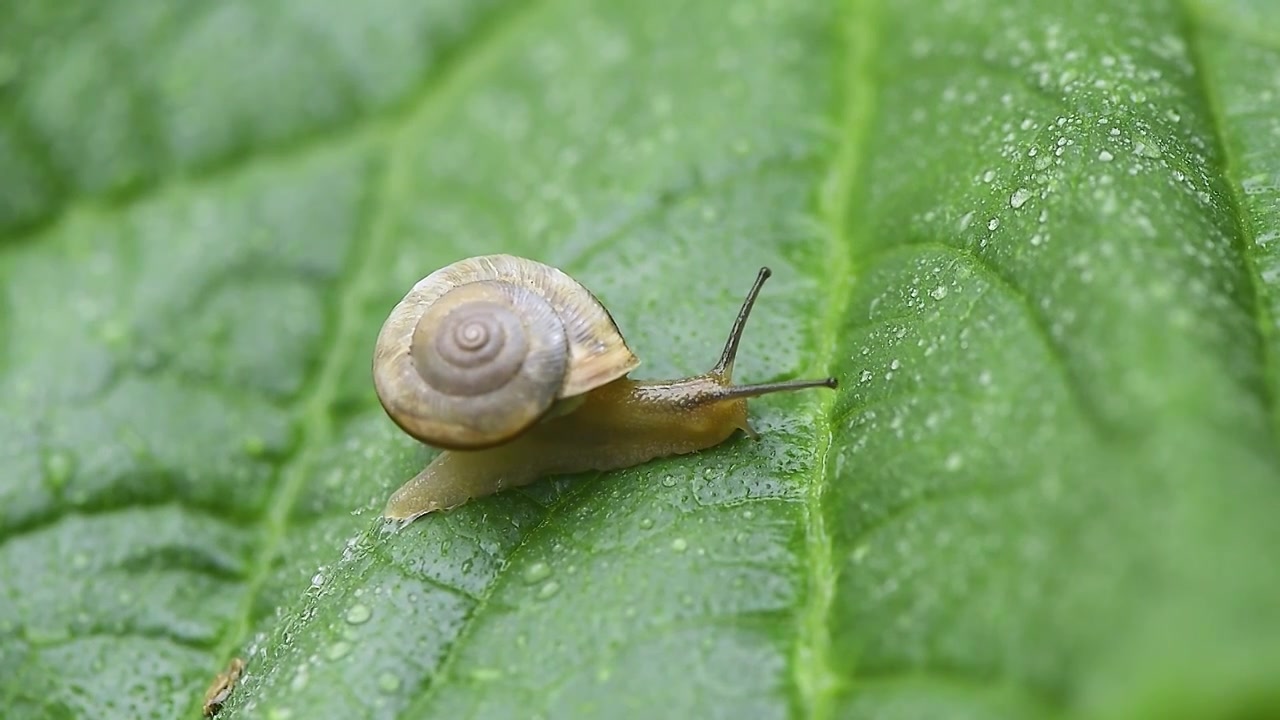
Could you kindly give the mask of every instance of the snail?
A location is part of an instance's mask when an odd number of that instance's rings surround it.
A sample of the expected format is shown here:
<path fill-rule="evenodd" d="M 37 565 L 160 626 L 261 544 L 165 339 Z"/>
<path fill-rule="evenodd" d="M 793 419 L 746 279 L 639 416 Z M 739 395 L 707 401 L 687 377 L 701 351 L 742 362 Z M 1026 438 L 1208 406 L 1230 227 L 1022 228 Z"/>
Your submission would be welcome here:
<path fill-rule="evenodd" d="M 384 518 L 405 522 L 550 475 L 629 467 L 660 457 L 689 453 L 718 445 L 740 430 L 754 440 L 759 437 L 748 421 L 746 399 L 772 393 L 838 385 L 834 377 L 749 385 L 732 385 L 731 376 L 743 329 L 769 269 L 762 267 L 735 320 L 718 363 L 705 374 L 669 381 L 637 381 L 627 375 L 640 364 L 605 307 L 589 290 L 560 270 L 532 260 L 506 255 L 489 255 L 460 260 L 421 279 L 392 310 L 377 338 L 373 364 L 374 389 L 384 410 L 399 428 L 420 442 L 444 450 L 427 467 L 392 494 L 383 512 Z"/>

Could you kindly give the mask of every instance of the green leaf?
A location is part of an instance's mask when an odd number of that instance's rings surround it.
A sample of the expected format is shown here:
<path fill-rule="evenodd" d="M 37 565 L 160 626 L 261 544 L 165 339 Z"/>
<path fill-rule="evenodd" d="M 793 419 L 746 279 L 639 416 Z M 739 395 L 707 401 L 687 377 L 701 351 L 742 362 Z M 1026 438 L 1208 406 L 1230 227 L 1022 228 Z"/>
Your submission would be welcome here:
<path fill-rule="evenodd" d="M 208 682 L 237 655 L 248 667 L 220 717 L 1262 718 L 1280 715 L 1280 466 L 1277 404 L 1280 300 L 1280 7 L 1260 0 L 794 2 L 790 0 L 615 3 L 588 0 L 163 3 L 12 0 L 0 6 L 0 702 L 6 718 L 197 718 Z M 368 377 L 374 336 L 390 308 L 419 277 L 462 256 L 512 251 L 563 267 L 602 297 L 653 379 L 709 368 L 757 267 L 775 269 L 748 329 L 736 375 L 747 382 L 836 373 L 842 388 L 753 400 L 759 443 L 737 437 L 709 451 L 610 473 L 552 478 L 388 531 L 376 517 L 388 494 L 432 457 L 385 418 Z"/>

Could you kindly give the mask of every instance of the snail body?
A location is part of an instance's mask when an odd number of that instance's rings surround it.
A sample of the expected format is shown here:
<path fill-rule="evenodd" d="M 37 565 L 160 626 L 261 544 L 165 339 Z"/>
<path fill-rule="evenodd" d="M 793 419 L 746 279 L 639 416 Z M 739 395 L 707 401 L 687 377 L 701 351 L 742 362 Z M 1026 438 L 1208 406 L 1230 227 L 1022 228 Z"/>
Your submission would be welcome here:
<path fill-rule="evenodd" d="M 739 430 L 756 439 L 747 417 L 748 397 L 814 387 L 836 387 L 835 378 L 735 386 L 730 378 L 743 328 L 759 291 L 771 271 L 762 268 L 737 317 L 719 362 L 708 373 L 671 381 L 636 381 L 626 376 L 640 364 L 607 311 L 587 289 L 558 269 L 510 255 L 489 255 L 460 261 L 424 277 L 393 310 L 378 337 L 374 360 L 374 386 L 385 411 L 402 430 L 423 443 L 445 449 L 425 469 L 392 494 L 382 515 L 405 522 L 432 511 L 449 509 L 508 488 L 526 485 L 547 475 L 620 469 L 661 457 L 698 451 L 721 443 Z"/>

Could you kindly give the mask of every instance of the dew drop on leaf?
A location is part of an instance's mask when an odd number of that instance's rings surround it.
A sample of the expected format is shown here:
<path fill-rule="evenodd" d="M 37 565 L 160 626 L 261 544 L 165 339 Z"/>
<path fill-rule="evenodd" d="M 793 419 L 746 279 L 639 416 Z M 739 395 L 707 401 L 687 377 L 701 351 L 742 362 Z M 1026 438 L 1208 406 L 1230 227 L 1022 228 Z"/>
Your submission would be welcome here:
<path fill-rule="evenodd" d="M 243 446 L 244 450 L 247 455 L 254 458 L 261 458 L 266 454 L 267 446 L 266 440 L 262 436 L 252 435 L 243 439 Z"/>
<path fill-rule="evenodd" d="M 503 676 L 502 671 L 496 668 L 481 667 L 473 669 L 470 673 L 470 676 L 473 680 L 481 682 L 490 682 L 500 680 Z"/>
<path fill-rule="evenodd" d="M 356 625 L 364 623 L 370 619 L 372 612 L 368 605 L 361 604 L 354 604 L 347 612 L 345 616 L 346 621 L 351 624 Z"/>
<path fill-rule="evenodd" d="M 1150 142 L 1139 141 L 1134 144 L 1134 151 L 1137 155 L 1153 159 L 1161 157 L 1163 153 L 1159 148 Z"/>
<path fill-rule="evenodd" d="M 379 689 L 388 693 L 393 693 L 399 689 L 401 685 L 401 680 L 395 675 L 389 672 L 384 672 L 378 676 L 377 682 Z"/>
<path fill-rule="evenodd" d="M 538 599 L 547 599 L 557 594 L 560 588 L 560 584 L 554 580 L 549 580 L 542 585 L 539 589 L 537 595 Z"/>
<path fill-rule="evenodd" d="M 309 681 L 309 674 L 306 666 L 304 664 L 295 674 L 290 683 L 290 689 L 295 692 L 305 689 Z"/>
<path fill-rule="evenodd" d="M 326 652 L 326 657 L 330 660 L 336 660 L 340 659 L 348 654 L 352 647 L 351 643 L 344 641 L 339 641 L 329 646 Z"/>
<path fill-rule="evenodd" d="M 552 570 L 550 566 L 546 563 L 541 561 L 537 561 L 528 566 L 523 573 L 523 578 L 526 583 L 532 585 L 541 582 L 551 576 Z"/>
<path fill-rule="evenodd" d="M 75 462 L 73 457 L 67 453 L 60 451 L 49 453 L 45 461 L 45 480 L 50 489 L 56 492 L 66 485 L 74 471 Z"/>

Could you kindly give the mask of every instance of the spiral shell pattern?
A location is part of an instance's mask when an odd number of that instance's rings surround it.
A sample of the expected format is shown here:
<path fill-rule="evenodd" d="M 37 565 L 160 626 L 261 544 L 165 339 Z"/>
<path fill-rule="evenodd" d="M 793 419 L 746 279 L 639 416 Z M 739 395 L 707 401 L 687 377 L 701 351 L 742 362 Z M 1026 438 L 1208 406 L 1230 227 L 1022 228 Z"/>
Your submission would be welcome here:
<path fill-rule="evenodd" d="M 374 360 L 375 388 L 387 414 L 407 433 L 426 444 L 455 449 L 476 449 L 496 445 L 514 438 L 543 417 L 559 398 L 580 394 L 624 375 L 640 363 L 627 347 L 611 318 L 590 292 L 562 272 L 530 260 L 500 255 L 468 259 L 442 269 L 419 282 L 391 313 L 380 334 Z"/>

